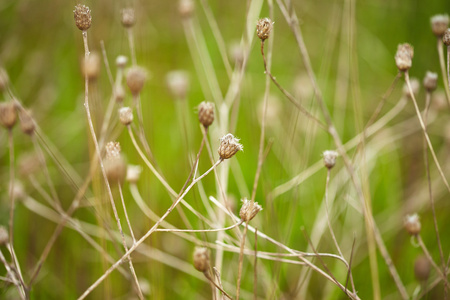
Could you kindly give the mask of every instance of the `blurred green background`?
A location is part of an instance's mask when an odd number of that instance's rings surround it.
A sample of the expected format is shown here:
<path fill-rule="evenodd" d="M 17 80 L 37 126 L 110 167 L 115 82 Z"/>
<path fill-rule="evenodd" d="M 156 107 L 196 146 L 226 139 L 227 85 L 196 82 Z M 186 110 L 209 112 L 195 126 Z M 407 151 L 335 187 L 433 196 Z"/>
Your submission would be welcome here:
<path fill-rule="evenodd" d="M 422 81 L 427 70 L 439 73 L 439 92 L 443 91 L 435 38 L 430 29 L 430 16 L 450 11 L 450 1 L 288 1 L 297 13 L 317 78 L 337 128 L 344 142 L 354 137 L 367 122 L 397 73 L 394 57 L 398 43 L 408 42 L 414 46 L 415 53 L 410 74 Z M 196 70 L 176 1 L 99 1 L 82 2 L 91 8 L 93 23 L 87 34 L 91 51 L 101 52 L 100 41 L 104 42 L 108 59 L 114 76 L 117 69 L 114 62 L 118 55 L 130 56 L 126 31 L 120 21 L 120 9 L 131 6 L 136 9 L 136 24 L 133 28 L 138 64 L 146 68 L 150 75 L 141 97 L 147 138 L 160 168 L 171 186 L 178 192 L 190 171 L 189 158 L 197 152 L 202 137 L 196 121 L 195 107 L 202 101 L 214 101 L 202 91 L 203 74 Z M 12 91 L 33 114 L 42 131 L 82 180 L 89 172 L 90 137 L 83 107 L 84 81 L 79 65 L 84 54 L 81 32 L 74 26 L 73 15 L 74 1 L 46 1 L 2 0 L 0 4 L 0 64 L 9 74 Z M 335 148 L 333 141 L 324 131 L 316 127 L 294 108 L 272 83 L 267 117 L 266 142 L 274 142 L 263 166 L 256 199 L 265 208 L 251 224 L 295 250 L 308 250 L 308 243 L 299 228 L 311 233 L 315 227 L 326 226 L 322 207 L 326 174 L 325 169 L 306 177 L 303 183 L 277 197 L 272 197 L 274 189 L 302 172 L 321 159 L 322 151 Z M 402 228 L 403 215 L 417 211 L 421 217 L 423 238 L 435 260 L 439 258 L 428 196 L 423 156 L 423 138 L 418 121 L 403 122 L 416 116 L 412 104 L 408 102 L 405 109 L 383 128 L 383 133 L 368 141 L 366 167 L 374 216 L 395 265 L 410 295 L 419 285 L 413 273 L 414 260 L 422 253 Z M 229 131 L 239 137 L 245 150 L 227 163 L 231 166 L 227 195 L 234 199 L 235 214 L 240 206 L 239 199 L 250 196 L 257 165 L 260 134 L 260 115 L 265 83 L 259 40 L 254 39 L 248 59 L 247 69 L 231 119 Z M 52 250 L 31 292 L 31 299 L 76 298 L 110 266 L 75 230 L 64 229 Z M 339 241 L 348 259 L 354 236 L 357 244 L 353 268 L 356 288 L 361 299 L 373 299 L 372 286 L 364 227 L 353 188 L 347 181 L 343 164 L 340 160 L 332 173 L 332 194 L 336 198 L 331 213 Z M 274 31 L 273 35 L 272 72 L 283 86 L 293 94 L 314 114 L 322 118 L 293 35 L 275 1 L 273 8 Z M 344 293 L 314 272 L 308 286 L 301 286 L 298 282 L 305 267 L 259 259 L 260 276 L 258 290 L 260 299 L 345 299 Z M 133 258 L 137 273 L 149 286 L 149 299 L 211 299 L 209 284 L 158 260 L 136 253 Z M 16 207 L 15 226 L 15 247 L 25 278 L 30 275 L 56 224 L 20 203 Z M 207 1 L 221 32 L 231 61 L 230 48 L 241 40 L 245 27 L 248 1 Z M 166 259 L 183 268 L 191 268 L 192 254 L 195 244 L 170 233 L 156 233 L 145 244 L 168 255 Z M 195 1 L 194 22 L 203 34 L 222 94 L 226 94 L 230 82 L 215 39 L 200 1 Z M 433 99 L 433 122 L 429 128 L 430 135 L 446 174 L 449 169 L 448 145 L 449 141 L 448 110 Z M 101 227 L 100 216 L 107 218 L 112 229 L 116 227 L 107 197 L 97 177 L 86 195 L 98 205 L 87 205 L 73 216 Z M 161 216 L 171 203 L 166 191 L 145 167 L 138 186 L 147 204 Z M 448 196 L 433 164 L 431 164 L 438 219 L 445 256 L 450 251 L 448 229 L 450 225 Z M 129 299 L 135 297 L 129 281 L 116 271 L 90 295 L 91 299 Z M 44 204 L 42 196 L 21 171 L 23 158 L 34 151 L 29 137 L 15 129 L 14 136 L 17 177 L 23 185 L 26 194 Z M 8 185 L 9 178 L 7 132 L 0 130 L 0 164 L 0 224 L 7 225 L 9 214 Z M 102 119 L 112 92 L 103 62 L 100 76 L 90 87 L 91 108 L 98 123 Z M 63 173 L 51 156 L 46 154 L 50 173 L 64 207 L 68 208 L 76 192 L 71 183 L 80 181 Z M 167 86 L 166 74 L 174 70 L 185 70 L 189 73 L 190 85 L 186 103 L 173 98 Z M 124 190 L 128 210 L 136 235 L 140 237 L 153 225 L 135 204 L 125 183 Z M 377 254 L 382 299 L 399 299 L 399 295 L 382 257 Z M 225 252 L 222 279 L 234 284 L 237 276 L 238 254 Z M 117 138 L 129 163 L 144 165 L 124 130 Z M 327 229 L 313 240 L 318 251 L 336 253 Z M 252 259 L 245 259 L 242 288 L 251 293 L 253 289 Z M 185 200 L 206 215 L 199 190 L 194 188 Z M 402 94 L 400 81 L 382 111 L 382 115 L 397 104 Z M 206 195 L 218 195 L 213 174 L 202 180 Z M 15 288 L 1 281 L 0 298 L 13 299 L 17 297 Z M 325 259 L 340 281 L 345 283 L 345 270 L 334 261 Z M 121 256 L 112 244 L 100 238 L 95 238 L 116 260 Z M 443 286 L 441 282 L 424 299 L 443 299 Z M 216 159 L 217 137 L 228 133 L 219 131 L 212 125 L 211 145 Z M 260 251 L 282 251 L 262 239 L 258 244 Z M 200 159 L 199 169 L 205 171 L 211 164 L 205 150 Z M 195 228 L 209 228 L 200 219 L 186 213 Z M 199 239 L 214 243 L 217 234 L 192 234 Z M 177 212 L 167 218 L 171 224 L 184 228 Z M 45 179 L 41 170 L 35 170 L 36 180 L 45 186 Z M 259 18 L 270 14 L 268 2 L 264 2 Z M 423 108 L 425 94 L 422 88 L 417 98 Z M 182 118 L 188 120 L 187 137 Z M 249 234 L 249 248 L 254 242 L 254 236 Z M 127 94 L 126 104 L 131 103 L 131 95 Z M 2 99 L 10 99 L 6 92 Z"/>

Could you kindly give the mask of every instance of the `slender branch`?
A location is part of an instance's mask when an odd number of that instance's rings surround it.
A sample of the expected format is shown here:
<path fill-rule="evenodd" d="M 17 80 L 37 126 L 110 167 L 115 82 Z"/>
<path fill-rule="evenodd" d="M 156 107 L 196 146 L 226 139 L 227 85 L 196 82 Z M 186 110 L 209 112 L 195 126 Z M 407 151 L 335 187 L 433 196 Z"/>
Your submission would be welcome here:
<path fill-rule="evenodd" d="M 419 245 L 423 251 L 430 263 L 433 267 L 444 282 L 444 284 L 448 284 L 448 280 L 447 279 L 442 271 L 435 262 L 432 257 L 423 241 L 420 235 L 417 235 L 416 238 L 418 242 Z"/>
<path fill-rule="evenodd" d="M 133 243 L 137 242 L 136 241 L 134 234 L 129 218 L 126 207 L 123 195 L 122 188 L 120 182 L 117 183 L 121 200 L 124 211 L 124 212 L 129 229 L 131 235 L 133 240 Z"/>
<path fill-rule="evenodd" d="M 446 77 L 445 65 L 443 49 L 443 43 L 442 38 L 438 38 L 437 41 L 437 47 L 440 65 L 440 66 L 442 77 L 444 88 L 446 94 L 447 102 L 448 107 L 450 108 L 450 89 L 447 82 Z"/>
<path fill-rule="evenodd" d="M 254 280 L 253 284 L 254 288 L 253 292 L 254 294 L 253 300 L 257 300 L 257 282 L 258 284 L 257 278 L 258 280 L 257 271 L 257 264 L 258 252 L 257 245 L 258 231 L 256 227 L 255 230 L 255 236 L 254 253 L 255 258 L 254 263 Z"/>
<path fill-rule="evenodd" d="M 240 249 L 239 261 L 238 272 L 237 282 L 236 289 L 236 299 L 239 300 L 240 292 L 240 288 L 242 272 L 243 262 L 243 254 L 245 243 L 246 236 L 248 228 L 248 221 L 246 221 L 246 223 L 243 234 L 242 235 Z"/>

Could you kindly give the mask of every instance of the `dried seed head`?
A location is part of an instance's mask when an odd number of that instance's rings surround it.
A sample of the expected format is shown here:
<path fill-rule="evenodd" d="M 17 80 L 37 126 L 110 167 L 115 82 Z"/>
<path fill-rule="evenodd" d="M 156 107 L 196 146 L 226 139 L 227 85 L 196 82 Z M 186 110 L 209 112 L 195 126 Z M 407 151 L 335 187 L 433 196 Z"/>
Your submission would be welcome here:
<path fill-rule="evenodd" d="M 116 61 L 116 65 L 118 68 L 122 68 L 122 69 L 126 67 L 128 60 L 128 58 L 126 56 L 120 55 L 118 57 L 117 55 Z"/>
<path fill-rule="evenodd" d="M 423 81 L 423 84 L 426 90 L 430 92 L 434 91 L 437 87 L 438 74 L 436 73 L 431 72 L 427 71 Z"/>
<path fill-rule="evenodd" d="M 449 24 L 449 16 L 445 14 L 446 15 L 436 15 L 431 18 L 431 27 L 433 34 L 437 36 L 438 37 L 442 37 L 447 29 Z"/>
<path fill-rule="evenodd" d="M 115 86 L 115 94 L 114 94 L 116 102 L 121 103 L 122 103 L 125 98 L 125 91 L 122 85 L 120 84 L 119 84 Z"/>
<path fill-rule="evenodd" d="M 129 107 L 123 107 L 119 109 L 119 119 L 122 124 L 126 126 L 131 124 L 133 121 L 133 113 L 131 108 Z"/>
<path fill-rule="evenodd" d="M 91 52 L 89 56 L 86 58 L 85 56 L 83 59 L 82 68 L 82 72 L 84 77 L 91 81 L 97 79 L 100 73 L 101 67 L 101 63 L 100 56 L 95 52 Z"/>
<path fill-rule="evenodd" d="M 399 44 L 398 47 L 397 52 L 395 56 L 396 65 L 400 71 L 404 72 L 410 69 L 412 65 L 412 60 L 414 53 L 413 47 L 409 44 L 407 43 L 403 43 L 405 44 Z"/>
<path fill-rule="evenodd" d="M 32 112 L 29 110 L 21 110 L 19 114 L 20 120 L 20 124 L 22 132 L 23 132 L 26 134 L 31 135 L 34 133 L 36 126 L 36 125 L 32 116 Z"/>
<path fill-rule="evenodd" d="M 229 49 L 229 54 L 233 62 L 234 61 L 236 65 L 236 66 L 240 66 L 243 64 L 244 58 L 244 50 L 240 44 L 241 43 L 235 42 L 233 43 L 232 43 Z"/>
<path fill-rule="evenodd" d="M 132 27 L 135 23 L 135 10 L 132 8 L 126 8 L 122 10 L 122 25 L 127 28 L 128 28 Z"/>
<path fill-rule="evenodd" d="M 410 78 L 410 82 L 412 91 L 413 91 L 414 95 L 416 95 L 419 93 L 420 87 L 420 83 L 418 79 L 416 78 Z M 403 93 L 407 98 L 411 98 L 411 96 L 409 88 L 407 84 L 405 83 L 403 87 Z"/>
<path fill-rule="evenodd" d="M 17 119 L 17 115 L 15 106 L 13 102 L 3 102 L 5 103 L 0 103 L 0 124 L 6 128 L 8 129 L 12 129 L 12 128 L 15 124 Z"/>
<path fill-rule="evenodd" d="M 431 265 L 429 261 L 425 256 L 421 255 L 422 256 L 417 257 L 414 264 L 414 272 L 415 276 L 418 281 L 423 282 L 427 281 L 429 277 L 431 269 Z"/>
<path fill-rule="evenodd" d="M 138 165 L 128 165 L 127 171 L 126 180 L 131 183 L 137 183 L 140 177 L 140 175 L 142 171 L 142 167 Z"/>
<path fill-rule="evenodd" d="M 258 38 L 259 38 L 263 41 L 269 38 L 270 33 L 273 27 L 274 22 L 270 21 L 272 20 L 268 18 L 264 18 L 257 21 L 256 30 Z"/>
<path fill-rule="evenodd" d="M 27 177 L 37 172 L 38 172 L 41 167 L 40 161 L 38 157 L 33 153 L 29 154 L 25 154 L 20 157 L 18 162 L 18 166 L 19 172 L 22 177 Z"/>
<path fill-rule="evenodd" d="M 207 272 L 210 266 L 209 255 L 209 251 L 207 248 L 201 247 L 196 247 L 194 251 L 193 258 L 193 262 L 195 269 L 201 272 Z"/>
<path fill-rule="evenodd" d="M 166 79 L 167 84 L 170 92 L 172 93 L 175 98 L 180 99 L 185 99 L 189 88 L 189 77 L 187 72 L 186 71 L 176 70 L 177 71 L 172 71 L 167 74 Z"/>
<path fill-rule="evenodd" d="M 126 81 L 128 86 L 130 90 L 133 95 L 138 95 L 141 91 L 147 78 L 147 71 L 143 68 L 138 66 L 134 66 L 130 68 L 129 67 L 127 74 Z"/>
<path fill-rule="evenodd" d="M 338 157 L 338 153 L 335 151 L 329 150 L 327 150 L 323 152 L 323 161 L 326 168 L 330 169 L 334 167 L 336 163 L 336 158 Z"/>
<path fill-rule="evenodd" d="M 194 2 L 191 0 L 181 0 L 179 1 L 179 5 L 178 7 L 179 13 L 183 18 L 187 18 L 191 17 L 194 11 Z"/>
<path fill-rule="evenodd" d="M 419 220 L 419 216 L 416 214 L 412 214 L 414 215 L 407 215 L 404 220 L 404 224 L 405 228 L 409 234 L 414 235 L 414 236 L 419 234 L 421 229 L 421 224 Z"/>
<path fill-rule="evenodd" d="M 223 136 L 220 140 L 220 145 L 218 151 L 219 155 L 221 159 L 229 159 L 239 151 L 243 151 L 243 145 L 238 143 L 239 139 L 235 138 L 231 133 L 226 134 L 228 135 Z"/>
<path fill-rule="evenodd" d="M 111 184 L 116 183 L 123 183 L 125 179 L 127 171 L 127 166 L 125 161 L 120 154 L 121 149 L 120 148 L 120 144 L 117 142 L 108 142 L 106 146 L 106 160 L 104 166 L 105 166 L 105 170 L 108 180 Z"/>
<path fill-rule="evenodd" d="M 0 246 L 3 246 L 9 243 L 9 235 L 7 230 L 4 226 L 0 226 Z"/>
<path fill-rule="evenodd" d="M 90 28 L 92 21 L 91 12 L 88 6 L 78 4 L 78 5 L 75 6 L 74 13 L 74 17 L 76 25 L 80 30 L 85 31 Z"/>
<path fill-rule="evenodd" d="M 446 46 L 450 46 L 450 29 L 446 29 L 442 38 L 443 42 Z"/>
<path fill-rule="evenodd" d="M 9 77 L 5 69 L 1 68 L 0 69 L 0 92 L 1 92 L 5 91 L 8 86 L 9 82 Z"/>
<path fill-rule="evenodd" d="M 204 101 L 199 104 L 198 109 L 198 117 L 200 122 L 205 128 L 210 126 L 213 123 L 214 119 L 214 104 L 210 102 L 206 102 Z"/>
<path fill-rule="evenodd" d="M 245 222 L 247 222 L 253 219 L 262 209 L 262 207 L 256 202 L 254 202 L 245 198 L 242 200 L 243 204 L 241 208 L 239 215 L 241 219 Z"/>

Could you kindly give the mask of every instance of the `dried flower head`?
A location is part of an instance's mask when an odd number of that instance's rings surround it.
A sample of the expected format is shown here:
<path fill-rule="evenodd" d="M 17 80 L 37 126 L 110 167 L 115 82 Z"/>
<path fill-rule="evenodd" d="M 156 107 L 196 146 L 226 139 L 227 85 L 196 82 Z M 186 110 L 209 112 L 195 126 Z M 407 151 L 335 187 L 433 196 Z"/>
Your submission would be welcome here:
<path fill-rule="evenodd" d="M 445 14 L 446 15 L 436 15 L 431 18 L 431 27 L 433 34 L 437 36 L 438 37 L 442 37 L 447 29 L 449 24 L 449 16 Z"/>
<path fill-rule="evenodd" d="M 180 70 L 176 70 L 168 73 L 166 77 L 166 80 L 169 90 L 175 98 L 180 99 L 185 99 L 188 91 L 190 82 L 189 81 L 189 77 L 187 72 L 185 71 Z"/>
<path fill-rule="evenodd" d="M 430 273 L 431 269 L 431 265 L 429 261 L 425 256 L 421 255 L 422 256 L 417 257 L 414 264 L 414 274 L 417 280 L 421 282 L 424 282 L 428 280 Z"/>
<path fill-rule="evenodd" d="M 199 104 L 198 109 L 198 117 L 200 122 L 204 127 L 208 127 L 213 123 L 214 119 L 214 104 L 210 102 L 206 102 L 204 101 Z"/>
<path fill-rule="evenodd" d="M 450 29 L 446 29 L 446 30 L 443 35 L 442 39 L 443 43 L 447 46 L 450 46 Z"/>
<path fill-rule="evenodd" d="M 4 226 L 0 226 L 0 246 L 3 246 L 9 243 L 9 235 L 7 230 Z"/>
<path fill-rule="evenodd" d="M 1 92 L 5 91 L 8 86 L 9 82 L 9 77 L 5 69 L 1 68 L 0 69 L 0 92 Z"/>
<path fill-rule="evenodd" d="M 336 163 L 336 158 L 338 157 L 338 153 L 335 151 L 331 150 L 327 150 L 323 152 L 323 161 L 326 168 L 330 169 L 334 167 Z"/>
<path fill-rule="evenodd" d="M 201 272 L 206 272 L 209 270 L 210 264 L 209 255 L 209 251 L 207 248 L 201 247 L 196 247 L 194 251 L 193 258 L 193 262 L 195 269 Z"/>
<path fill-rule="evenodd" d="M 128 28 L 132 27 L 135 23 L 135 10 L 132 8 L 126 8 L 122 10 L 122 25 L 127 28 Z"/>
<path fill-rule="evenodd" d="M 126 56 L 120 55 L 118 57 L 117 55 L 116 62 L 116 66 L 119 68 L 123 68 L 121 69 L 125 68 L 128 62 L 128 58 Z"/>
<path fill-rule="evenodd" d="M 127 170 L 126 180 L 131 183 L 137 183 L 140 177 L 140 175 L 142 171 L 142 167 L 138 165 L 128 165 Z"/>
<path fill-rule="evenodd" d="M 99 54 L 96 52 L 91 52 L 89 56 L 86 58 L 85 56 L 83 59 L 82 68 L 82 72 L 84 77 L 91 81 L 97 79 L 100 73 L 101 67 L 101 60 Z"/>
<path fill-rule="evenodd" d="M 247 222 L 253 219 L 262 209 L 262 207 L 256 202 L 254 202 L 245 198 L 242 200 L 243 204 L 241 208 L 239 215 L 241 219 L 245 222 Z"/>
<path fill-rule="evenodd" d="M 437 87 L 438 74 L 433 72 L 427 71 L 423 81 L 423 84 L 426 90 L 430 92 L 434 91 Z"/>
<path fill-rule="evenodd" d="M 228 135 L 223 136 L 220 140 L 220 145 L 218 151 L 219 155 L 221 159 L 228 159 L 230 158 L 238 152 L 243 150 L 243 145 L 239 143 L 239 139 L 235 138 L 231 133 L 226 134 Z"/>
<path fill-rule="evenodd" d="M 270 21 L 272 20 L 268 18 L 264 18 L 257 21 L 256 30 L 257 36 L 263 41 L 269 38 L 270 33 L 273 27 L 274 22 Z"/>
<path fill-rule="evenodd" d="M 16 110 L 15 106 L 13 102 L 3 102 L 5 103 L 0 103 L 0 124 L 6 128 L 8 129 L 12 129 L 16 122 L 17 118 Z"/>
<path fill-rule="evenodd" d="M 27 153 L 22 155 L 21 155 L 18 161 L 18 166 L 19 174 L 23 177 L 27 177 L 39 171 L 41 167 L 41 164 L 39 158 L 37 157 L 35 153 Z"/>
<path fill-rule="evenodd" d="M 412 215 L 407 215 L 404 220 L 404 224 L 405 228 L 409 234 L 414 235 L 414 236 L 419 234 L 421 229 L 421 224 L 419 220 L 419 217 L 416 213 Z"/>
<path fill-rule="evenodd" d="M 125 161 L 120 154 L 121 149 L 120 148 L 120 144 L 117 142 L 108 142 L 106 146 L 106 160 L 104 165 L 106 174 L 109 182 L 112 183 L 122 183 L 125 179 L 127 171 L 127 166 Z"/>
<path fill-rule="evenodd" d="M 36 126 L 36 125 L 32 116 L 32 112 L 29 110 L 20 110 L 19 116 L 20 120 L 20 125 L 22 132 L 24 132 L 26 134 L 31 135 L 35 132 Z"/>
<path fill-rule="evenodd" d="M 129 107 L 123 107 L 119 109 L 119 119 L 122 124 L 126 126 L 131 124 L 133 121 L 133 113 L 131 108 Z"/>
<path fill-rule="evenodd" d="M 76 25 L 80 30 L 85 31 L 89 29 L 91 25 L 92 21 L 91 12 L 88 6 L 77 4 L 79 5 L 76 5 L 74 10 L 73 12 Z"/>
<path fill-rule="evenodd" d="M 133 95 L 138 95 L 141 91 L 147 78 L 147 71 L 143 68 L 138 66 L 134 66 L 130 68 L 129 67 L 127 74 L 126 81 L 128 86 L 130 90 Z"/>
<path fill-rule="evenodd" d="M 181 17 L 186 18 L 191 17 L 194 11 L 194 2 L 191 0 L 180 0 L 179 2 L 178 9 L 181 16 Z"/>
<path fill-rule="evenodd" d="M 415 95 L 417 95 L 419 93 L 420 87 L 420 81 L 416 78 L 410 78 L 410 82 L 411 88 L 414 94 Z M 411 94 L 408 85 L 405 83 L 403 86 L 403 93 L 407 98 L 411 98 Z"/>
<path fill-rule="evenodd" d="M 410 69 L 412 65 L 412 60 L 414 53 L 413 47 L 409 44 L 407 43 L 403 43 L 405 44 L 399 44 L 398 47 L 397 52 L 395 56 L 396 65 L 400 71 L 404 72 Z"/>
<path fill-rule="evenodd" d="M 114 95 L 116 102 L 121 103 L 122 103 L 125 98 L 125 91 L 122 85 L 121 84 L 117 84 L 114 88 Z"/>
<path fill-rule="evenodd" d="M 234 61 L 236 65 L 236 66 L 240 66 L 243 64 L 244 58 L 244 50 L 242 46 L 237 42 L 233 42 L 235 43 L 232 43 L 229 49 L 229 54 L 233 62 Z"/>

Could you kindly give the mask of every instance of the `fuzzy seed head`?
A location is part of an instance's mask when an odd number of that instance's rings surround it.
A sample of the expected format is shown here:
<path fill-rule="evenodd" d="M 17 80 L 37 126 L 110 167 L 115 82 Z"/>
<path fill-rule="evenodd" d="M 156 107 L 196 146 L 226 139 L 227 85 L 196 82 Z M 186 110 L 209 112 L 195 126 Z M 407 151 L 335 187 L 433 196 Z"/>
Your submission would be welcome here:
<path fill-rule="evenodd" d="M 428 280 L 431 270 L 431 265 L 429 261 L 425 256 L 421 255 L 422 256 L 417 257 L 414 264 L 414 270 L 415 278 L 420 282 L 425 282 Z"/>
<path fill-rule="evenodd" d="M 428 92 L 430 92 L 434 91 L 437 87 L 438 74 L 436 73 L 431 72 L 427 71 L 423 81 L 423 84 L 425 88 Z"/>
<path fill-rule="evenodd" d="M 5 91 L 8 86 L 9 82 L 9 77 L 5 69 L 1 68 L 0 69 L 0 92 L 1 92 Z"/>
<path fill-rule="evenodd" d="M 119 119 L 122 124 L 126 126 L 131 124 L 133 121 L 133 113 L 131 108 L 129 107 L 123 107 L 119 109 Z"/>
<path fill-rule="evenodd" d="M 184 18 L 187 18 L 191 17 L 194 11 L 194 2 L 191 0 L 180 0 L 178 8 L 180 16 Z"/>
<path fill-rule="evenodd" d="M 334 167 L 336 163 L 336 158 L 338 157 L 338 153 L 335 151 L 329 150 L 327 150 L 323 152 L 323 158 L 324 164 L 326 168 L 330 169 Z"/>
<path fill-rule="evenodd" d="M 274 22 L 270 21 L 272 20 L 268 18 L 264 18 L 257 21 L 256 30 L 257 36 L 263 41 L 269 38 L 270 33 L 273 27 Z"/>
<path fill-rule="evenodd" d="M 19 114 L 20 120 L 20 125 L 22 132 L 24 132 L 26 134 L 31 136 L 35 131 L 36 125 L 32 116 L 32 112 L 29 110 L 21 110 Z"/>
<path fill-rule="evenodd" d="M 132 27 L 135 23 L 135 10 L 132 8 L 126 8 L 122 10 L 122 25 L 127 28 L 128 28 Z"/>
<path fill-rule="evenodd" d="M 415 236 L 419 234 L 421 229 L 421 224 L 419 220 L 419 216 L 416 214 L 412 214 L 414 215 L 407 215 L 404 220 L 404 226 L 408 233 L 411 235 Z"/>
<path fill-rule="evenodd" d="M 446 46 L 450 46 L 450 29 L 446 29 L 446 30 L 442 38 L 443 42 Z"/>
<path fill-rule="evenodd" d="M 122 68 L 122 69 L 126 67 L 128 60 L 128 58 L 126 56 L 120 55 L 118 57 L 117 55 L 116 61 L 116 65 L 118 68 Z"/>
<path fill-rule="evenodd" d="M 437 36 L 438 37 L 442 37 L 447 29 L 449 24 L 449 16 L 445 14 L 446 15 L 436 15 L 431 18 L 431 27 L 433 34 Z"/>
<path fill-rule="evenodd" d="M 133 95 L 138 95 L 141 91 L 144 85 L 147 78 L 147 71 L 143 68 L 138 66 L 134 66 L 129 69 L 127 73 L 126 80 L 128 87 Z"/>
<path fill-rule="evenodd" d="M 25 154 L 19 157 L 18 166 L 19 174 L 23 177 L 27 177 L 31 175 L 32 175 L 40 170 L 41 166 L 39 158 L 33 153 L 31 154 Z"/>
<path fill-rule="evenodd" d="M 213 123 L 214 119 L 214 104 L 210 102 L 206 102 L 204 101 L 199 104 L 198 109 L 198 117 L 201 124 L 206 128 L 210 126 Z"/>
<path fill-rule="evenodd" d="M 262 207 L 256 202 L 254 202 L 245 198 L 242 200 L 243 204 L 241 208 L 239 215 L 241 219 L 245 222 L 247 222 L 253 219 L 262 209 Z"/>
<path fill-rule="evenodd" d="M 121 149 L 120 148 L 120 144 L 117 142 L 108 142 L 106 146 L 106 160 L 104 164 L 105 170 L 108 180 L 112 184 L 119 183 L 123 183 L 125 179 L 127 171 L 127 166 L 124 159 L 120 154 Z"/>
<path fill-rule="evenodd" d="M 127 170 L 126 180 L 131 183 L 137 183 L 140 177 L 142 171 L 142 167 L 138 165 L 128 165 Z"/>
<path fill-rule="evenodd" d="M 415 95 L 417 95 L 419 93 L 420 87 L 420 83 L 418 79 L 416 78 L 411 78 L 410 81 L 411 88 L 414 94 Z M 407 98 L 411 98 L 411 94 L 407 84 L 405 83 L 403 87 L 403 93 Z"/>
<path fill-rule="evenodd" d="M 89 29 L 91 25 L 92 21 L 91 12 L 88 6 L 77 4 L 79 5 L 76 5 L 74 10 L 73 12 L 76 25 L 80 30 L 85 31 Z"/>
<path fill-rule="evenodd" d="M 177 71 L 172 71 L 167 74 L 166 79 L 166 80 L 169 90 L 175 98 L 180 99 L 185 99 L 190 85 L 188 73 L 185 71 L 179 70 L 175 70 Z"/>
<path fill-rule="evenodd" d="M 15 124 L 17 120 L 17 115 L 15 106 L 13 102 L 3 102 L 5 103 L 0 103 L 0 124 L 6 128 L 8 129 L 12 129 L 12 128 Z"/>
<path fill-rule="evenodd" d="M 101 60 L 99 54 L 95 52 L 91 52 L 89 56 L 84 58 L 83 57 L 82 70 L 83 76 L 88 78 L 88 80 L 92 81 L 98 78 L 101 68 Z"/>
<path fill-rule="evenodd" d="M 119 158 L 120 156 L 121 149 L 120 144 L 119 142 L 114 142 L 110 141 L 112 142 L 108 142 L 105 147 L 106 151 L 106 158 L 109 160 L 113 160 Z"/>
<path fill-rule="evenodd" d="M 238 151 L 243 151 L 243 145 L 239 143 L 239 139 L 235 138 L 231 133 L 226 134 L 228 135 L 223 136 L 220 140 L 220 145 L 218 151 L 219 155 L 221 159 L 228 159 L 235 155 Z"/>
<path fill-rule="evenodd" d="M 0 246 L 4 246 L 4 245 L 8 244 L 9 240 L 9 235 L 7 230 L 4 226 L 0 226 Z"/>
<path fill-rule="evenodd" d="M 124 101 L 125 97 L 125 90 L 121 84 L 119 84 L 115 86 L 114 91 L 115 92 L 114 96 L 117 103 L 122 103 Z"/>
<path fill-rule="evenodd" d="M 399 44 L 398 47 L 397 52 L 395 56 L 396 65 L 400 71 L 404 72 L 410 69 L 412 65 L 412 60 L 414 53 L 413 47 L 409 44 L 407 43 L 403 43 L 405 44 Z"/>
<path fill-rule="evenodd" d="M 201 272 L 207 272 L 210 266 L 209 251 L 207 248 L 201 247 L 196 247 L 194 251 L 193 258 L 193 262 L 195 269 Z"/>

